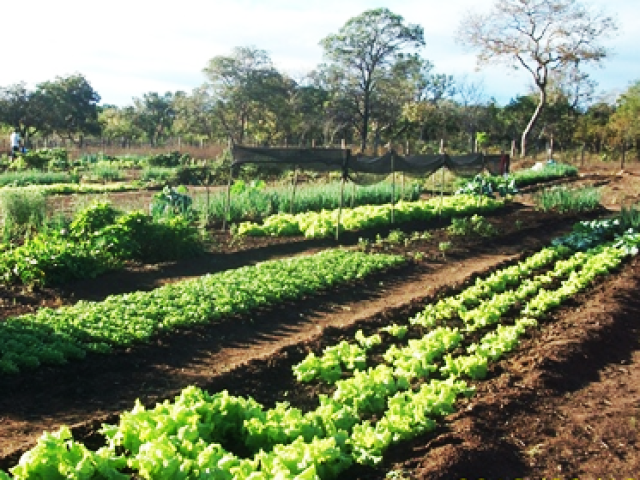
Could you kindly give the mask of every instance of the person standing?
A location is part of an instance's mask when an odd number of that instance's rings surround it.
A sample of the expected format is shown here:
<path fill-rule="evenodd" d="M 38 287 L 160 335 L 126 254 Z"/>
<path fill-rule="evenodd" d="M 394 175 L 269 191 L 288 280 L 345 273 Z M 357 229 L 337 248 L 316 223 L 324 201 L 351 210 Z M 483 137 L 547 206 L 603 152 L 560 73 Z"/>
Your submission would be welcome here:
<path fill-rule="evenodd" d="M 16 158 L 17 154 L 20 150 L 20 135 L 17 128 L 11 133 L 10 138 L 10 142 L 11 150 L 10 157 L 12 160 Z"/>

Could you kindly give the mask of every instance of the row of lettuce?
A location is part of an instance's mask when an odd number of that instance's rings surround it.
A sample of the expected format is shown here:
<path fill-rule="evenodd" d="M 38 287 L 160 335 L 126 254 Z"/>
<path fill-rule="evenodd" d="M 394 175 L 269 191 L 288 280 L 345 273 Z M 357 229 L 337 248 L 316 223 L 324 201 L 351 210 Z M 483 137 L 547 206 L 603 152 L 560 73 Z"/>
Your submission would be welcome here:
<path fill-rule="evenodd" d="M 160 333 L 182 327 L 215 322 L 241 314 L 311 295 L 317 295 L 327 290 L 403 264 L 405 260 L 401 256 L 374 255 L 344 250 L 330 250 L 315 255 L 265 262 L 254 265 L 203 276 L 196 279 L 167 285 L 148 292 L 137 292 L 111 296 L 101 302 L 81 301 L 72 306 L 57 308 L 43 308 L 34 313 L 8 319 L 0 324 L 0 374 L 12 374 L 50 364 L 62 364 L 84 358 L 88 352 L 108 352 L 116 348 L 145 343 Z"/>
<path fill-rule="evenodd" d="M 401 201 L 395 204 L 369 205 L 348 209 L 323 210 L 319 212 L 307 212 L 299 214 L 281 214 L 270 216 L 261 224 L 250 222 L 240 223 L 237 228 L 237 235 L 256 236 L 292 236 L 303 235 L 309 238 L 324 238 L 334 236 L 337 230 L 355 231 L 388 226 L 393 222 L 399 224 L 417 221 L 428 222 L 438 219 L 448 219 L 482 213 L 485 214 L 493 212 L 504 206 L 504 200 L 490 197 L 465 194 L 443 197 L 433 197 L 429 199 L 410 202 Z"/>
<path fill-rule="evenodd" d="M 74 439 L 66 426 L 55 433 L 45 433 L 35 448 L 24 455 L 6 478 L 89 478 L 202 479 L 328 479 L 338 477 L 354 464 L 373 465 L 381 463 L 388 447 L 434 429 L 441 418 L 455 411 L 459 398 L 475 394 L 470 382 L 484 378 L 491 364 L 516 348 L 523 334 L 547 318 L 548 313 L 594 283 L 597 278 L 616 270 L 627 258 L 637 254 L 640 236 L 617 219 L 580 223 L 574 232 L 535 254 L 479 279 L 462 291 L 425 306 L 417 315 L 366 334 L 358 332 L 352 341 L 345 341 L 308 356 L 291 371 L 300 382 L 326 382 L 325 394 L 319 396 L 317 408 L 305 412 L 283 401 L 268 409 L 251 398 L 236 397 L 224 392 L 210 394 L 194 387 L 186 388 L 173 402 L 166 401 L 149 410 L 137 402 L 134 409 L 121 415 L 119 424 L 102 426 L 106 446 L 94 451 Z M 351 253 L 343 260 L 351 262 Z"/>

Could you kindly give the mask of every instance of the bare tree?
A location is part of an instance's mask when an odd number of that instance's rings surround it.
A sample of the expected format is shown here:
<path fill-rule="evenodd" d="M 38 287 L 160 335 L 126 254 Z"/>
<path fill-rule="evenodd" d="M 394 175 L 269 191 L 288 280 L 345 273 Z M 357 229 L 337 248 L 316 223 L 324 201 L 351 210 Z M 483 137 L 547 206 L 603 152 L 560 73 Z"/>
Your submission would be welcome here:
<path fill-rule="evenodd" d="M 550 74 L 570 68 L 576 68 L 585 63 L 598 63 L 607 57 L 608 50 L 598 43 L 599 39 L 610 35 L 618 28 L 614 19 L 601 12 L 594 12 L 586 6 L 575 0 L 497 0 L 489 14 L 470 13 L 463 17 L 457 33 L 458 41 L 477 51 L 478 67 L 493 63 L 506 64 L 515 69 L 523 68 L 530 73 L 538 93 L 538 104 L 521 136 L 521 155 L 525 157 L 527 138 L 547 102 L 547 90 Z"/>

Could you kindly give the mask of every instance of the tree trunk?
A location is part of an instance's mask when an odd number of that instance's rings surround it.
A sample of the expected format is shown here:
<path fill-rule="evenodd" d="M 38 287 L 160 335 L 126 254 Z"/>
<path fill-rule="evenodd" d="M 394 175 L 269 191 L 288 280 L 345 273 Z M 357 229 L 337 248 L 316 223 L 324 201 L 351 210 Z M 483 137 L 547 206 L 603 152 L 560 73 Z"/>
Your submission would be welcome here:
<path fill-rule="evenodd" d="M 546 90 L 540 86 L 539 102 L 528 124 L 522 134 L 521 141 L 521 158 L 524 158 L 526 156 L 526 152 L 527 140 L 530 133 L 539 117 L 546 102 Z"/>
<path fill-rule="evenodd" d="M 370 109 L 370 92 L 366 91 L 364 95 L 364 100 L 362 124 L 361 149 L 362 154 L 364 154 L 366 149 L 368 132 L 368 128 Z"/>

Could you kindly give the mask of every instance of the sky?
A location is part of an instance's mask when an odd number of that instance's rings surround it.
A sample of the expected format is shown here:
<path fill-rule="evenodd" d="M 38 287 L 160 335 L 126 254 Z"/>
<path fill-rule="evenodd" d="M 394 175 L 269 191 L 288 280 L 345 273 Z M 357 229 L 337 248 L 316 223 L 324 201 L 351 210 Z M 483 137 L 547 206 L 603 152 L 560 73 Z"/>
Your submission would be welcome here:
<path fill-rule="evenodd" d="M 404 17 L 405 22 L 423 26 L 426 45 L 419 53 L 434 64 L 434 73 L 444 73 L 481 85 L 484 95 L 504 105 L 517 95 L 527 93 L 532 82 L 524 72 L 510 72 L 503 66 L 490 66 L 477 71 L 474 53 L 455 43 L 455 33 L 464 14 L 469 11 L 488 12 L 493 3 L 489 0 L 277 0 L 91 0 L 29 0 L 27 9 L 16 3 L 15 21 L 3 21 L 1 30 L 5 43 L 5 60 L 0 68 L 0 88 L 24 81 L 30 89 L 41 82 L 78 73 L 82 74 L 101 97 L 101 104 L 132 105 L 133 99 L 149 92 L 185 91 L 189 93 L 207 81 L 202 71 L 212 57 L 230 55 L 235 47 L 256 47 L 266 51 L 278 70 L 298 79 L 324 61 L 319 42 L 328 35 L 337 33 L 348 20 L 370 9 L 384 7 Z M 600 67 L 587 70 L 598 83 L 597 92 L 604 98 L 611 98 L 627 89 L 630 84 L 640 79 L 640 30 L 637 26 L 640 0 L 582 0 L 584 4 L 613 15 L 618 21 L 619 29 L 615 37 L 602 41 L 613 53 Z"/>

